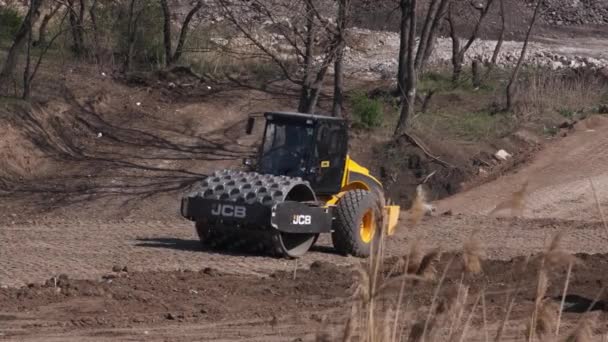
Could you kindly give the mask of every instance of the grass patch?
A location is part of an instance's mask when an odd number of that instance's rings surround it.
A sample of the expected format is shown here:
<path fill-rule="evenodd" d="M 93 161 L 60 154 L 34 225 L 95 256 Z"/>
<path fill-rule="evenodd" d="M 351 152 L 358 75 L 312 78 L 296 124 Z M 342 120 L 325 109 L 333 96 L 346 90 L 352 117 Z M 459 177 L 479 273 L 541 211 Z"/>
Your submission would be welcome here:
<path fill-rule="evenodd" d="M 0 8 L 0 41 L 12 41 L 20 27 L 22 22 L 23 18 L 15 9 L 8 7 Z"/>
<path fill-rule="evenodd" d="M 350 96 L 350 100 L 353 116 L 357 123 L 368 129 L 381 126 L 384 120 L 384 102 L 378 98 L 369 98 L 364 92 L 357 92 Z"/>
<path fill-rule="evenodd" d="M 516 127 L 516 123 L 514 119 L 510 114 L 506 113 L 493 114 L 488 111 L 472 111 L 458 114 L 441 112 L 423 114 L 418 117 L 419 124 L 429 127 L 435 131 L 445 132 L 451 136 L 468 141 L 480 141 L 493 139 L 503 137 L 513 132 Z"/>

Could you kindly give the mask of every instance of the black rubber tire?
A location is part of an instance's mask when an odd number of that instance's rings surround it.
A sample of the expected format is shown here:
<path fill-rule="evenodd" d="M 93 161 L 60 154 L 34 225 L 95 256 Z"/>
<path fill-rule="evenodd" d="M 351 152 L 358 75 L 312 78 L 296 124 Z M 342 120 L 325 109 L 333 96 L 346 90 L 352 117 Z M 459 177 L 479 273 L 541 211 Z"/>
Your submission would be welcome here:
<path fill-rule="evenodd" d="M 346 192 L 337 204 L 335 211 L 335 217 L 332 235 L 332 240 L 335 250 L 341 254 L 364 258 L 369 256 L 372 245 L 380 234 L 380 232 L 375 231 L 371 241 L 366 242 L 361 238 L 360 231 L 360 226 L 364 216 L 370 209 L 375 211 L 376 201 L 375 196 L 369 191 L 356 189 Z"/>

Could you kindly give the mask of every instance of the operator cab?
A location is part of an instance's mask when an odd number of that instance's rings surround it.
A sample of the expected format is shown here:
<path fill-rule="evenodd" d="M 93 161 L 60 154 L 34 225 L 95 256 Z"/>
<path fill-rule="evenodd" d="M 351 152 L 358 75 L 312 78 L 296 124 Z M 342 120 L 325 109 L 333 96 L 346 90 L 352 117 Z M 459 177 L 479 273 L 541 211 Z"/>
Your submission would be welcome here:
<path fill-rule="evenodd" d="M 331 195 L 336 193 L 340 190 L 347 156 L 347 143 L 348 137 L 344 120 L 332 117 L 297 113 L 265 113 L 266 123 L 263 140 L 256 167 L 256 171 L 262 174 L 283 175 L 294 177 L 300 177 L 310 182 L 312 187 L 318 195 Z M 248 133 L 252 130 L 253 120 L 248 125 Z"/>

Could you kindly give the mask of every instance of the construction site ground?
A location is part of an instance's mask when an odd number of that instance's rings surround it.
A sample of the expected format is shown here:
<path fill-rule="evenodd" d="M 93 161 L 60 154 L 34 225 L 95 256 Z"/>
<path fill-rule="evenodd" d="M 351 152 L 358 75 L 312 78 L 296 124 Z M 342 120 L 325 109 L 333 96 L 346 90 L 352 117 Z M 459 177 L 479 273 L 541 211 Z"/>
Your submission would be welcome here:
<path fill-rule="evenodd" d="M 62 72 L 42 70 L 37 89 L 45 89 L 45 97 L 32 107 L 14 100 L 0 102 L 0 160 L 4 163 L 0 171 L 0 340 L 21 341 L 314 341 L 319 330 L 340 334 L 348 317 L 356 284 L 353 268 L 363 260 L 334 254 L 329 237 L 324 235 L 310 252 L 298 260 L 207 250 L 200 246 L 192 223 L 179 217 L 179 199 L 183 192 L 213 170 L 237 166 L 241 158 L 253 152 L 253 144 L 260 137 L 261 124 L 257 122 L 253 136 L 243 135 L 247 113 L 265 111 L 271 102 L 274 110 L 293 108 L 292 98 L 251 91 L 210 87 L 171 89 L 159 84 L 130 86 L 86 66 L 62 66 Z M 608 119 L 596 115 L 576 124 L 566 135 L 543 143 L 537 152 L 520 165 L 493 180 L 433 203 L 438 210 L 414 227 L 409 226 L 406 211 L 395 235 L 386 240 L 386 264 L 388 268 L 407 252 L 411 243 L 444 251 L 438 269 L 459 257 L 464 243 L 476 231 L 486 253 L 482 275 L 470 280 L 474 288 L 487 283 L 487 324 L 474 320 L 469 341 L 485 341 L 485 326 L 493 335 L 504 315 L 505 292 L 516 278 L 525 283 L 506 330 L 505 340 L 521 340 L 534 303 L 537 272 L 514 273 L 523 257 L 541 253 L 552 236 L 563 231 L 562 248 L 584 261 L 575 267 L 568 293 L 592 299 L 608 284 L 608 231 L 601 209 L 608 211 Z M 508 200 L 527 180 L 528 185 L 523 216 L 488 215 L 496 206 Z M 413 286 L 408 294 L 412 307 L 427 308 L 433 294 L 434 286 Z M 564 333 L 579 321 L 581 313 L 569 312 L 564 315 Z M 458 284 L 461 270 L 454 264 L 448 269 L 447 284 Z M 600 309 L 596 335 L 607 333 L 606 314 Z M 548 296 L 559 296 L 563 282 L 558 279 L 549 286 Z M 394 304 L 398 288 L 386 295 L 385 302 Z M 63 87 L 53 80 L 61 73 Z"/>

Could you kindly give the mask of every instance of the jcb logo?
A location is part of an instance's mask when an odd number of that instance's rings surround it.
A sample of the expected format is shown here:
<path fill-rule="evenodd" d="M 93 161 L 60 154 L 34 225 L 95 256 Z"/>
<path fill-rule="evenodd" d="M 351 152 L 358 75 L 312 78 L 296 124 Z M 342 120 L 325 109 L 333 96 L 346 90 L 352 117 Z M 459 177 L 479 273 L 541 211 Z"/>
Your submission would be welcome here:
<path fill-rule="evenodd" d="M 293 215 L 293 217 L 292 224 L 297 225 L 310 225 L 312 220 L 310 215 Z"/>
<path fill-rule="evenodd" d="M 246 218 L 246 207 L 226 204 L 213 204 L 211 214 L 215 216 L 231 217 L 240 218 Z"/>

